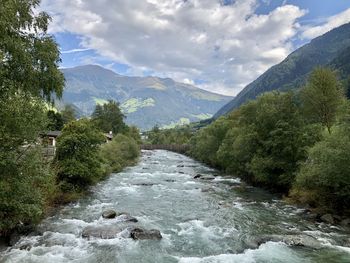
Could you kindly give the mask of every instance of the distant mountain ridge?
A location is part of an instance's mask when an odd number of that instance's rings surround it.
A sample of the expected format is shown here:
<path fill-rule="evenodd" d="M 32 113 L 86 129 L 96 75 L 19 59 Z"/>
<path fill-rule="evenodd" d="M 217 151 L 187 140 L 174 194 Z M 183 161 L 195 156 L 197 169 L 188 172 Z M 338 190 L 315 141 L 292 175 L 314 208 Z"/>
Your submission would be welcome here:
<path fill-rule="evenodd" d="M 144 130 L 150 129 L 155 125 L 171 127 L 177 124 L 182 124 L 209 118 L 211 118 L 215 112 L 233 98 L 217 94 L 203 90 L 191 85 L 176 82 L 169 78 L 145 77 L 131 77 L 120 75 L 108 69 L 95 65 L 87 65 L 70 68 L 62 69 L 66 80 L 66 85 L 63 95 L 62 102 L 72 104 L 77 107 L 82 115 L 90 115 L 94 109 L 96 104 L 102 104 L 111 99 L 119 102 L 124 113 L 127 117 L 125 122 L 139 127 Z"/>
<path fill-rule="evenodd" d="M 350 61 L 345 59 L 350 58 L 350 23 L 347 23 L 324 34 L 312 40 L 310 43 L 303 46 L 290 54 L 285 60 L 269 69 L 254 81 L 248 85 L 231 101 L 219 110 L 214 116 L 214 119 L 229 112 L 238 107 L 249 100 L 255 99 L 259 95 L 265 92 L 276 90 L 284 91 L 300 87 L 306 80 L 310 72 L 317 66 L 328 66 L 341 70 L 341 76 L 350 73 L 349 65 Z"/>

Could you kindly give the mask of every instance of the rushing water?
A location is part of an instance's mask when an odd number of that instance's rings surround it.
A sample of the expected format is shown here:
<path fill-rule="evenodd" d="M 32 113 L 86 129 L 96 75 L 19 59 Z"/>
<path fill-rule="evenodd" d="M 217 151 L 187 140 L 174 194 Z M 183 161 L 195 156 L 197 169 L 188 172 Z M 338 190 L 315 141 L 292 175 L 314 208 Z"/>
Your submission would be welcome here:
<path fill-rule="evenodd" d="M 286 204 L 264 191 L 251 187 L 236 187 L 241 183 L 238 179 L 218 175 L 218 172 L 182 155 L 164 151 L 144 151 L 138 166 L 129 168 L 118 174 L 113 174 L 105 181 L 94 187 L 91 195 L 58 211 L 56 215 L 44 220 L 36 233 L 21 239 L 15 247 L 0 254 L 0 262 L 46 262 L 50 263 L 67 262 L 99 263 L 104 262 L 194 262 L 322 262 L 350 262 L 350 249 L 337 245 L 337 241 L 346 238 L 348 232 L 344 229 L 324 224 L 317 224 L 303 220 L 300 215 L 301 210 Z M 138 225 L 148 229 L 159 229 L 164 237 L 161 241 L 151 240 L 135 241 L 129 238 L 119 237 L 107 240 L 94 238 L 88 240 L 81 237 L 82 230 L 88 226 L 100 226 L 119 223 L 114 219 L 102 219 L 101 214 L 105 209 L 127 212 L 139 220 Z M 267 242 L 254 249 L 249 247 L 249 241 L 264 234 L 281 234 L 302 233 L 315 237 L 323 243 L 321 249 L 298 247 L 290 247 L 281 242 Z M 193 179 L 196 174 L 216 176 L 214 180 Z"/>

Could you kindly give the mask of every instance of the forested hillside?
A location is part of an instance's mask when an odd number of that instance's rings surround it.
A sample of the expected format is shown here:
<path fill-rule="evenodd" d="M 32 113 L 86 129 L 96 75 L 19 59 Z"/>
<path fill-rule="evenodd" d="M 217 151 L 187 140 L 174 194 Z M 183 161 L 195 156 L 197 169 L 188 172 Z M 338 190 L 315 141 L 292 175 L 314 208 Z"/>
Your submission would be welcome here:
<path fill-rule="evenodd" d="M 308 44 L 298 49 L 292 53 L 284 60 L 279 64 L 272 67 L 254 81 L 248 85 L 230 102 L 222 108 L 215 114 L 215 118 L 225 114 L 238 107 L 249 100 L 254 99 L 262 93 L 274 90 L 285 91 L 298 88 L 304 84 L 311 71 L 317 66 L 332 66 L 337 69 L 344 71 L 343 76 L 349 71 L 349 60 L 350 34 L 350 22 L 330 31 L 323 35 L 314 39 Z"/>

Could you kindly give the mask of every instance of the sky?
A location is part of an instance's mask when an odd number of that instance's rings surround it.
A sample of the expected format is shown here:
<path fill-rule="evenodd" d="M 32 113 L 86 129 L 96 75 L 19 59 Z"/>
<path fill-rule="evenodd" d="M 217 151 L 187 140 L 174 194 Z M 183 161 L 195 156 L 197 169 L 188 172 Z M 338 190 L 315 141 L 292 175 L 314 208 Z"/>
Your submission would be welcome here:
<path fill-rule="evenodd" d="M 200 88 L 225 95 L 236 95 L 248 84 L 272 66 L 280 62 L 291 52 L 302 45 L 332 29 L 350 21 L 350 0 L 43 0 L 40 9 L 49 13 L 53 19 L 49 28 L 49 33 L 54 35 L 61 51 L 62 62 L 60 66 L 64 68 L 90 64 L 96 64 L 111 69 L 117 73 L 130 76 L 147 76 L 170 77 L 177 81 L 195 85 Z"/>

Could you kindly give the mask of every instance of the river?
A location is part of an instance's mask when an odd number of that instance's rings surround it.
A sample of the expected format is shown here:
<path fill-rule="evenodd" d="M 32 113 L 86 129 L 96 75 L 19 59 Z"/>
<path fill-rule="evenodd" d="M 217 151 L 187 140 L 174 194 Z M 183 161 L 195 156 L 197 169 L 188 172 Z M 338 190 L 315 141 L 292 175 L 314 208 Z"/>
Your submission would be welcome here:
<path fill-rule="evenodd" d="M 44 220 L 39 226 L 37 232 L 22 238 L 14 247 L 0 254 L 0 262 L 50 263 L 69 262 L 95 263 L 114 262 L 126 263 L 153 262 L 207 263 L 242 262 L 350 262 L 350 248 L 340 246 L 338 241 L 348 237 L 349 232 L 342 228 L 321 223 L 308 222 L 300 217 L 301 209 L 288 205 L 276 197 L 260 189 L 248 186 L 242 187 L 239 179 L 225 176 L 214 170 L 181 154 L 158 150 L 156 151 L 144 151 L 138 164 L 108 178 L 91 189 L 91 194 L 77 202 L 64 207 L 54 215 Z M 112 239 L 82 238 L 82 230 L 88 226 L 101 226 L 118 223 L 116 219 L 103 219 L 100 214 L 107 209 L 127 212 L 138 219 L 139 223 L 134 223 L 144 228 L 161 230 L 163 240 L 136 240 L 119 236 Z M 300 233 L 314 237 L 323 245 L 320 249 L 287 246 L 284 242 L 269 241 L 261 244 L 257 249 L 248 245 L 257 237 L 270 234 L 286 235 L 291 233 Z M 214 180 L 193 179 L 198 174 L 207 176 L 216 175 Z"/>

